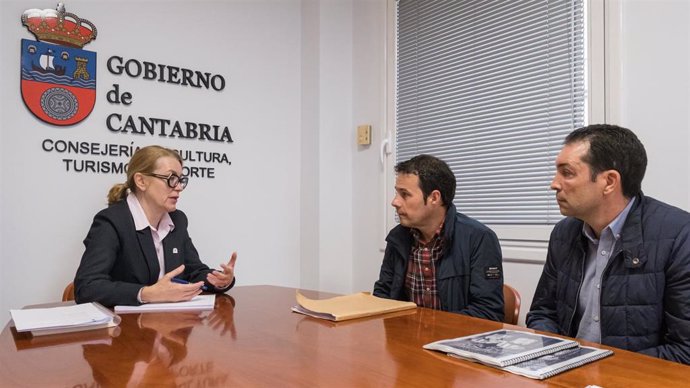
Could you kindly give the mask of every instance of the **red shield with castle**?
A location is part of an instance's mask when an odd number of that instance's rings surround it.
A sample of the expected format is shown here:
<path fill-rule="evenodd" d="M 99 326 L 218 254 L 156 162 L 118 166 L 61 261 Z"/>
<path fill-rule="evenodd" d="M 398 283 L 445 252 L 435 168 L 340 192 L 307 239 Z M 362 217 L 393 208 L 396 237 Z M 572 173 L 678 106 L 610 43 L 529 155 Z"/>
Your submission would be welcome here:
<path fill-rule="evenodd" d="M 22 23 L 37 37 L 36 41 L 21 39 L 21 92 L 25 104 L 36 117 L 48 123 L 61 126 L 75 124 L 86 118 L 92 112 L 96 98 L 96 53 L 80 49 L 96 37 L 97 31 L 92 23 L 66 11 L 61 2 L 56 9 L 28 9 L 22 16 Z"/>

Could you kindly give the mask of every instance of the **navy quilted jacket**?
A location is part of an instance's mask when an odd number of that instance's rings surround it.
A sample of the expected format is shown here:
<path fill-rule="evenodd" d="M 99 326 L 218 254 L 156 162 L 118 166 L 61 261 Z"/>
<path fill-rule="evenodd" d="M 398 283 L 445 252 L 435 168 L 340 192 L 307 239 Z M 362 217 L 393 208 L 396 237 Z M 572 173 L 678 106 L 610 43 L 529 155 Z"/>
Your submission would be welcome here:
<path fill-rule="evenodd" d="M 651 198 L 640 195 L 636 200 L 626 220 L 613 254 L 602 275 L 601 304 L 601 340 L 604 344 L 690 365 L 690 214 L 684 211 Z M 579 324 L 574 317 L 583 276 L 587 245 L 582 233 L 583 221 L 569 217 L 558 223 L 551 234 L 546 262 L 527 319 L 527 327 L 575 337 Z"/>

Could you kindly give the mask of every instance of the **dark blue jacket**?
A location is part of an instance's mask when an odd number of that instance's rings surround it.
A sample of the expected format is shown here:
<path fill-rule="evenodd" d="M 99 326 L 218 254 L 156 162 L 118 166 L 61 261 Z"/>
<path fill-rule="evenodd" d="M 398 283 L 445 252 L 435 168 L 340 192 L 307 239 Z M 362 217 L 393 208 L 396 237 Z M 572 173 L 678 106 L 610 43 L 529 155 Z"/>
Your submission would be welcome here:
<path fill-rule="evenodd" d="M 141 231 L 137 231 L 126 200 L 122 200 L 99 212 L 94 218 L 93 223 L 84 242 L 85 250 L 75 277 L 75 295 L 77 303 L 98 302 L 108 307 L 116 305 L 139 305 L 137 298 L 138 292 L 142 287 L 156 283 L 158 279 L 160 268 L 152 236 L 148 227 Z M 235 284 L 235 279 L 227 289 L 218 290 L 206 281 L 207 274 L 212 271 L 209 267 L 202 263 L 187 231 L 187 217 L 182 211 L 178 210 L 169 213 L 175 227 L 163 240 L 165 274 L 183 264 L 186 270 L 177 277 L 191 282 L 204 281 L 211 292 L 224 292 Z"/>
<path fill-rule="evenodd" d="M 479 222 L 456 211 L 455 205 L 451 205 L 447 212 L 443 231 L 446 242 L 445 247 L 436 269 L 436 282 L 442 310 L 501 322 L 504 316 L 502 258 L 500 246 L 494 232 Z M 392 229 L 386 239 L 387 245 L 378 281 L 374 285 L 374 296 L 400 300 L 411 300 L 405 289 L 405 277 L 413 238 L 410 228 L 399 225 Z"/>
<path fill-rule="evenodd" d="M 616 347 L 690 365 L 690 214 L 649 197 L 638 196 L 629 213 L 611 259 L 602 273 L 600 322 L 602 344 Z M 577 334 L 579 322 L 574 319 L 583 276 L 587 244 L 582 232 L 583 221 L 568 217 L 558 223 L 551 234 L 546 262 L 527 319 L 527 327 L 573 337 Z"/>

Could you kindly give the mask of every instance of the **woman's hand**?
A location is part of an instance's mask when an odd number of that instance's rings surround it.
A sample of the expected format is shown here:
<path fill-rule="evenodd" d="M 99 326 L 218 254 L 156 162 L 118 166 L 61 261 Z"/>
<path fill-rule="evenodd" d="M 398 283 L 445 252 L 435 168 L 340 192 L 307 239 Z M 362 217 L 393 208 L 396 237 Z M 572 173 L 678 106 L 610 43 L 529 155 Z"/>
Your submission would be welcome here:
<path fill-rule="evenodd" d="M 234 270 L 237 257 L 237 253 L 233 252 L 229 261 L 228 264 L 221 264 L 222 271 L 218 270 L 214 270 L 207 275 L 207 281 L 217 289 L 223 289 L 229 286 L 233 282 L 234 278 Z"/>
<path fill-rule="evenodd" d="M 173 302 L 186 301 L 190 300 L 201 293 L 204 282 L 200 281 L 195 283 L 182 284 L 174 283 L 171 279 L 184 272 L 184 265 L 182 265 L 167 273 L 153 285 L 144 287 L 141 292 L 141 300 L 146 303 L 157 302 Z"/>

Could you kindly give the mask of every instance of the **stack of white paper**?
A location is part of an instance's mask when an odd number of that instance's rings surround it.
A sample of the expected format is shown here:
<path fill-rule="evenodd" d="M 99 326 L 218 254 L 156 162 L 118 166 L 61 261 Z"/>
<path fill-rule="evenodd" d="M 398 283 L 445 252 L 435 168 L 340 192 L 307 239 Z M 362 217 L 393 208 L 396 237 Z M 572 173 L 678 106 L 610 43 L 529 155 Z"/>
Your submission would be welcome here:
<path fill-rule="evenodd" d="M 213 310 L 215 303 L 215 294 L 209 294 L 207 295 L 199 295 L 188 301 L 181 302 L 159 303 L 148 303 L 137 306 L 116 305 L 114 309 L 116 313 L 130 313 L 153 312 L 182 311 L 198 311 Z"/>
<path fill-rule="evenodd" d="M 108 310 L 96 303 L 86 303 L 73 305 L 47 308 L 31 308 L 16 310 L 10 310 L 17 332 L 23 332 L 30 331 L 35 335 L 51 334 L 94 329 L 119 325 L 120 318 L 113 314 Z"/>

